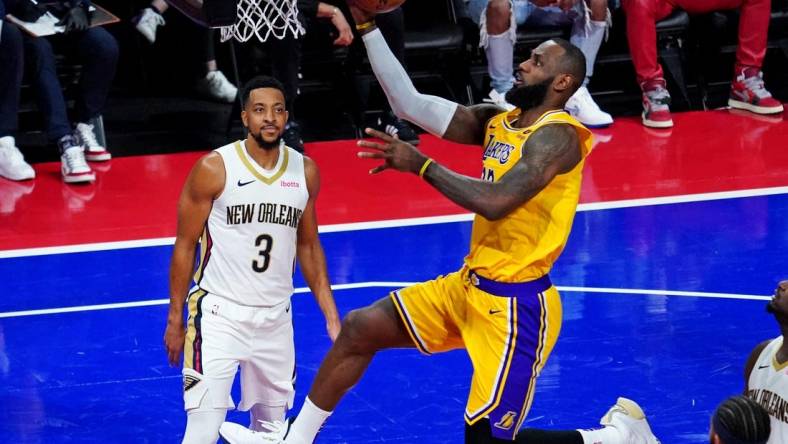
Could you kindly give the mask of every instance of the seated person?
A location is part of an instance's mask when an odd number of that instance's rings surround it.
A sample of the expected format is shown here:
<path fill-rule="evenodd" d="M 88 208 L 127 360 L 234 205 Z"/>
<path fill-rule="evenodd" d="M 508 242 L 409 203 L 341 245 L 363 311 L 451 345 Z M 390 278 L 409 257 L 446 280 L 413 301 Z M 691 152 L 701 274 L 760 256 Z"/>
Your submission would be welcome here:
<path fill-rule="evenodd" d="M 671 128 L 673 124 L 669 108 L 670 96 L 667 90 L 662 68 L 657 61 L 656 32 L 656 22 L 666 17 L 677 7 L 694 14 L 707 13 L 715 10 L 740 8 L 739 43 L 728 105 L 760 114 L 774 114 L 783 112 L 783 106 L 765 89 L 761 69 L 766 50 L 767 36 L 770 18 L 770 0 L 623 0 L 623 7 L 626 15 L 628 43 L 638 82 L 642 90 L 643 104 L 642 122 L 645 126 L 655 128 Z"/>
<path fill-rule="evenodd" d="M 118 55 L 118 47 L 114 38 L 101 27 L 90 28 L 89 0 L 56 2 L 63 10 L 61 23 L 66 33 L 48 37 L 33 37 L 7 21 L 3 23 L 0 44 L 0 82 L 3 86 L 0 90 L 0 175 L 15 181 L 34 178 L 34 170 L 25 162 L 15 144 L 14 135 L 18 125 L 19 98 L 24 62 L 27 61 L 33 87 L 45 124 L 47 138 L 56 143 L 61 153 L 62 175 L 65 183 L 92 182 L 96 176 L 86 161 L 108 161 L 112 156 L 97 140 L 92 122 L 99 118 L 106 101 L 115 71 Z M 77 123 L 73 126 L 68 118 L 65 100 L 55 67 L 55 58 L 50 40 L 65 40 L 65 46 L 79 58 L 82 69 L 76 102 Z M 35 22 L 43 12 L 37 5 L 29 0 L 0 0 L 0 14 L 10 13 L 27 22 Z"/>
<path fill-rule="evenodd" d="M 570 41 L 582 51 L 586 59 L 586 78 L 583 84 L 566 104 L 567 111 L 587 127 L 606 127 L 613 123 L 611 115 L 601 110 L 588 92 L 587 86 L 593 73 L 595 58 L 609 26 L 609 13 L 606 0 L 470 0 L 468 6 L 468 14 L 480 27 L 480 46 L 485 48 L 492 88 L 489 101 L 506 107 L 504 96 L 513 87 L 513 52 L 516 35 L 516 29 L 518 25 L 532 26 L 565 25 L 572 26 Z"/>
<path fill-rule="evenodd" d="M 205 65 L 205 76 L 198 79 L 197 89 L 200 93 L 212 99 L 231 104 L 236 99 L 237 89 L 218 68 L 215 55 L 214 40 L 215 31 L 201 27 L 197 27 L 199 36 L 195 43 L 200 46 L 201 55 Z M 170 7 L 164 0 L 154 0 L 134 19 L 136 29 L 152 44 L 156 41 L 157 28 L 166 24 L 163 15 Z"/>

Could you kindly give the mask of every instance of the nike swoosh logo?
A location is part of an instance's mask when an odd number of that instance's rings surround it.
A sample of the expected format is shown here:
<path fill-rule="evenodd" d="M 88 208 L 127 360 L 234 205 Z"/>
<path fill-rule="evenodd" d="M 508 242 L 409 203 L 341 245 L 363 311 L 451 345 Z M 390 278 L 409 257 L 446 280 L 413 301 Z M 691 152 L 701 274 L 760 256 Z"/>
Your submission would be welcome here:
<path fill-rule="evenodd" d="M 246 182 L 241 182 L 240 178 L 237 183 L 237 184 L 239 187 L 243 187 L 244 186 L 252 183 L 256 181 L 254 180 L 253 180 Z"/>
<path fill-rule="evenodd" d="M 759 366 L 758 369 L 764 369 L 769 367 L 769 365 L 762 365 L 764 366 Z"/>
<path fill-rule="evenodd" d="M 494 310 L 490 309 L 489 312 L 490 315 L 493 315 L 501 312 L 503 310 Z"/>

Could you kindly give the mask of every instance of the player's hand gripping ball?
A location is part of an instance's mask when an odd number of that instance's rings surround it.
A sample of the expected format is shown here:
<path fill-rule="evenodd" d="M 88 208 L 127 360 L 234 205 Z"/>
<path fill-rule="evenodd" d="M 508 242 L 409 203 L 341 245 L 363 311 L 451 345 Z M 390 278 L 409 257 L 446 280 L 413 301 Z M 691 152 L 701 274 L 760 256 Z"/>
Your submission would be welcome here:
<path fill-rule="evenodd" d="M 351 6 L 355 6 L 368 13 L 376 14 L 389 12 L 395 9 L 402 4 L 406 0 L 348 0 L 348 2 Z"/>

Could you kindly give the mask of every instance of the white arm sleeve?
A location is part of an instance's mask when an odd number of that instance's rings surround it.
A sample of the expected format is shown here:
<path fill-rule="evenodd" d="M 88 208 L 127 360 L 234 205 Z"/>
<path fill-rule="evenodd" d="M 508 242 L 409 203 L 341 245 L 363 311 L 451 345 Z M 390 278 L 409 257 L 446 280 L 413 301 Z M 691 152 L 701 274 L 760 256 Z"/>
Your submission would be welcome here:
<path fill-rule="evenodd" d="M 390 50 L 380 30 L 376 29 L 362 36 L 367 51 L 368 57 L 375 76 L 385 92 L 392 110 L 398 117 L 409 121 L 429 132 L 440 137 L 444 135 L 456 111 L 458 104 L 436 96 L 422 94 L 417 91 L 406 72 Z"/>

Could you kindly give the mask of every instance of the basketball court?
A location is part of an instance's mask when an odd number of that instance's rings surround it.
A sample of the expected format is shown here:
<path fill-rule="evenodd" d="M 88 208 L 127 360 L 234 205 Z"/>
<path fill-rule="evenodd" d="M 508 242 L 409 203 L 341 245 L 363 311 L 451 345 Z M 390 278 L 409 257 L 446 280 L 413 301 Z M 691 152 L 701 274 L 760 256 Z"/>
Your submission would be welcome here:
<path fill-rule="evenodd" d="M 610 130 L 597 133 L 598 144 L 586 167 L 581 204 L 567 248 L 551 274 L 563 297 L 564 321 L 560 339 L 537 384 L 537 394 L 525 426 L 556 429 L 593 427 L 619 395 L 635 399 L 644 407 L 656 435 L 666 444 L 706 442 L 710 413 L 723 398 L 742 391 L 744 359 L 755 344 L 779 333 L 764 309 L 777 281 L 788 276 L 788 153 L 788 121 L 717 111 L 677 114 L 672 132 L 649 132 L 634 118 L 620 118 Z M 180 368 L 168 367 L 162 339 L 167 309 L 167 276 L 175 226 L 176 199 L 189 168 L 203 152 L 118 158 L 99 171 L 96 184 L 77 188 L 61 184 L 58 163 L 39 164 L 36 182 L 0 182 L 0 273 L 6 285 L 0 307 L 0 441 L 65 443 L 72 442 L 179 442 L 185 426 Z M 307 144 L 307 150 L 321 168 L 323 187 L 317 210 L 336 300 L 342 315 L 405 285 L 458 269 L 468 248 L 471 217 L 414 176 L 391 173 L 367 176 L 371 163 L 357 159 L 354 140 Z M 344 399 L 319 436 L 321 443 L 456 443 L 462 441 L 464 405 L 472 368 L 463 350 L 426 358 L 413 349 L 380 353 L 359 385 Z M 295 321 L 298 377 L 297 410 L 329 345 L 320 311 L 296 272 Z M 458 171 L 475 176 L 480 172 L 480 149 L 422 136 L 423 151 Z M 246 414 L 230 411 L 229 420 L 246 422 Z"/>

